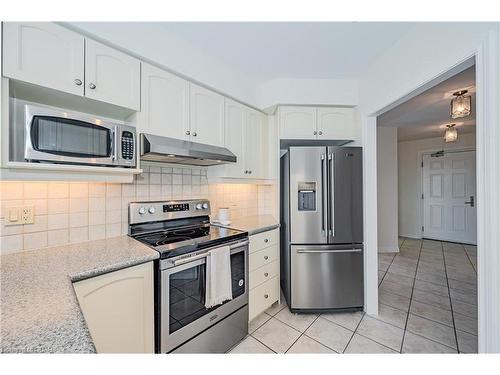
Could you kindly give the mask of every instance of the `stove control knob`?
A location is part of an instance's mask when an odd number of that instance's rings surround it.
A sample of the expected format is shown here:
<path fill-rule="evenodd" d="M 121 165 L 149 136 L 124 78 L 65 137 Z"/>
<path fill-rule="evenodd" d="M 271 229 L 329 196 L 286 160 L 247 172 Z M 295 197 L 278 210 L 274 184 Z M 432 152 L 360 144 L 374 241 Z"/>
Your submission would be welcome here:
<path fill-rule="evenodd" d="M 146 212 L 146 211 L 145 207 L 140 207 L 138 211 L 138 212 L 140 215 L 144 215 Z"/>
<path fill-rule="evenodd" d="M 197 210 L 198 210 L 202 209 L 202 204 L 201 203 L 197 203 L 195 207 L 196 209 Z"/>
<path fill-rule="evenodd" d="M 202 209 L 208 209 L 208 203 L 203 203 L 202 207 L 204 208 Z"/>
<path fill-rule="evenodd" d="M 155 208 L 151 206 L 148 210 L 150 214 L 154 214 L 155 212 Z"/>

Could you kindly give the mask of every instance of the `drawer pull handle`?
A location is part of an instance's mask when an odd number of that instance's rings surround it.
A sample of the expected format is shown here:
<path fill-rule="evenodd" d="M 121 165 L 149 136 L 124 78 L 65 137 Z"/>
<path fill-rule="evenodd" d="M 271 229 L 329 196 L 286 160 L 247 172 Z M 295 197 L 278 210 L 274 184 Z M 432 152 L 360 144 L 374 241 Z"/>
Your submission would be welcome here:
<path fill-rule="evenodd" d="M 265 238 L 267 239 L 264 239 L 264 242 L 267 243 L 269 242 L 269 239 Z"/>
<path fill-rule="evenodd" d="M 265 275 L 263 276 L 268 277 L 269 274 L 267 272 L 263 274 Z"/>
<path fill-rule="evenodd" d="M 268 294 L 265 294 L 264 297 L 265 298 L 267 299 L 269 296 Z"/>
<path fill-rule="evenodd" d="M 265 258 L 263 259 L 268 260 L 268 256 L 267 255 L 263 257 Z"/>

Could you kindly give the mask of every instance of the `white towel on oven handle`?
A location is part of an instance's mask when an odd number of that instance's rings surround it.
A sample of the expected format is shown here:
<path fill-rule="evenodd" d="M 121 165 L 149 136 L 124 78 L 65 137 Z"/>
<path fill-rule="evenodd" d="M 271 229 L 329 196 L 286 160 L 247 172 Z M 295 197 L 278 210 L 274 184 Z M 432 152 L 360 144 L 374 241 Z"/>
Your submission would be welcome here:
<path fill-rule="evenodd" d="M 206 262 L 206 292 L 205 307 L 210 308 L 219 305 L 228 300 L 232 300 L 232 284 L 231 275 L 230 252 L 230 246 L 225 246 L 210 250 Z"/>

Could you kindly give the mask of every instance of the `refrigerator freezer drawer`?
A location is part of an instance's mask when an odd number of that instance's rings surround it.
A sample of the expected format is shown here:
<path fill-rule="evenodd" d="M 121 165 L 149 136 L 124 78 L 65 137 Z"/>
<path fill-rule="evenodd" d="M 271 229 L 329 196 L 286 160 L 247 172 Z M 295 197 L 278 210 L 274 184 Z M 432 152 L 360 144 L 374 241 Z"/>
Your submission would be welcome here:
<path fill-rule="evenodd" d="M 327 310 L 362 307 L 364 299 L 363 270 L 363 248 L 350 248 L 346 246 L 308 246 L 291 245 L 291 310 Z"/>

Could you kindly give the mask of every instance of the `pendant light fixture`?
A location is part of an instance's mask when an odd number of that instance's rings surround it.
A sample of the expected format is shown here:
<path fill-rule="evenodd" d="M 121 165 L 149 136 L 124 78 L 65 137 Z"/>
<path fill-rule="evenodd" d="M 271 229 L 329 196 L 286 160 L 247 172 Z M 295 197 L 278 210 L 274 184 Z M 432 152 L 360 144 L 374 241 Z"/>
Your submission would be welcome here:
<path fill-rule="evenodd" d="M 446 129 L 444 135 L 444 139 L 446 143 L 453 142 L 457 141 L 458 136 L 457 131 L 456 127 L 455 129 L 455 124 L 448 124 L 447 126 L 446 124 Z"/>
<path fill-rule="evenodd" d="M 466 95 L 468 92 L 468 90 L 461 90 L 453 93 L 454 97 L 451 101 L 450 110 L 450 117 L 453 119 L 465 117 L 469 116 L 471 112 L 471 95 Z"/>

